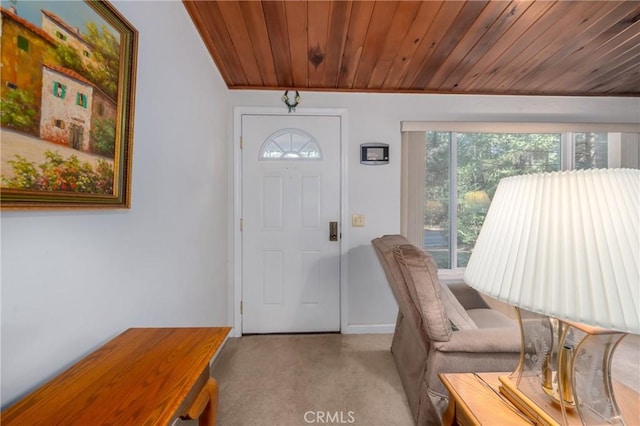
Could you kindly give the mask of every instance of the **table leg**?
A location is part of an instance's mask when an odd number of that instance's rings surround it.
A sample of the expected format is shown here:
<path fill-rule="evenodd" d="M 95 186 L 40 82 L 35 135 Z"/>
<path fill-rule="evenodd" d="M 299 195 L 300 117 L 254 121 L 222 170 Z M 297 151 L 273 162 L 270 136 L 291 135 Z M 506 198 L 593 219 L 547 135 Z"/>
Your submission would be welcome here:
<path fill-rule="evenodd" d="M 216 380 L 210 377 L 205 384 L 199 394 L 190 408 L 189 408 L 185 417 L 189 419 L 199 419 L 199 426 L 215 426 L 218 401 L 218 385 Z"/>

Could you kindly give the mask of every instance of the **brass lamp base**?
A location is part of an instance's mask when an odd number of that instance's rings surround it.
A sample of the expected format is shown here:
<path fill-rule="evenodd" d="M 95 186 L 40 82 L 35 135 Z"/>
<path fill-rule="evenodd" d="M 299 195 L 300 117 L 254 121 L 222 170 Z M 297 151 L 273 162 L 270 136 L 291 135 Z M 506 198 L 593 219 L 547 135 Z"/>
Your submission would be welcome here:
<path fill-rule="evenodd" d="M 523 385 L 528 386 L 521 380 L 519 389 L 514 380 L 505 376 L 499 376 L 500 384 L 500 392 L 523 413 L 536 424 L 543 426 L 562 426 L 562 414 L 560 405 L 557 403 L 555 398 L 551 398 L 537 383 L 531 383 L 531 389 L 522 391 Z M 575 410 L 568 410 L 567 417 L 569 425 L 582 425 L 580 418 Z"/>
<path fill-rule="evenodd" d="M 611 375 L 611 363 L 616 347 L 626 334 L 533 314 L 518 311 L 522 336 L 520 361 L 515 371 L 509 376 L 500 376 L 500 392 L 536 424 L 546 426 L 608 424 L 615 425 L 640 425 L 640 412 L 637 408 L 640 401 L 640 394 L 618 382 L 613 381 Z"/>

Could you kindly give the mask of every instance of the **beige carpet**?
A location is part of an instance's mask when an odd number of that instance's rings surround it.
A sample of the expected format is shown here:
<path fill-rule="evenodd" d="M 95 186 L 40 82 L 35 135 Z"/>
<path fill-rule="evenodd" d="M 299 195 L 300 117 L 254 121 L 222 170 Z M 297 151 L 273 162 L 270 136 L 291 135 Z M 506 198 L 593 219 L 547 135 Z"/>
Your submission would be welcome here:
<path fill-rule="evenodd" d="M 391 335 L 356 335 L 322 334 L 318 335 L 279 335 L 247 336 L 237 339 L 230 339 L 212 368 L 212 375 L 218 379 L 220 387 L 220 398 L 218 418 L 220 426 L 231 425 L 304 425 L 321 420 L 329 424 L 390 425 L 411 425 L 412 421 L 405 395 L 390 352 Z"/>
<path fill-rule="evenodd" d="M 290 426 L 314 424 L 348 424 L 374 426 L 413 425 L 406 399 L 390 350 L 391 334 L 369 335 L 312 334 L 308 335 L 263 335 L 229 339 L 211 369 L 212 376 L 218 380 L 220 388 L 218 426 Z M 613 363 L 613 376 L 640 392 L 640 336 L 630 335 L 625 339 L 616 352 Z M 197 422 L 179 422 L 175 425 L 196 425 Z"/>

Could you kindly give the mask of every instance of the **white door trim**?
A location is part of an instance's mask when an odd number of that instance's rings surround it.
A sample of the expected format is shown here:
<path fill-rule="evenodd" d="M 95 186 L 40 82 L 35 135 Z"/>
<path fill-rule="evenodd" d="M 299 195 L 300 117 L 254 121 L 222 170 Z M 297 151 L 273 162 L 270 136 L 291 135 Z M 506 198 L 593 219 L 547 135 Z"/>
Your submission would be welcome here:
<path fill-rule="evenodd" d="M 240 223 L 242 212 L 242 153 L 240 147 L 240 138 L 242 130 L 242 115 L 252 114 L 261 115 L 287 115 L 283 108 L 265 107 L 234 107 L 233 142 L 232 156 L 233 168 L 230 178 L 233 183 L 233 201 L 230 205 L 229 218 L 229 225 L 230 233 L 229 237 L 228 300 L 228 323 L 233 325 L 229 336 L 240 337 L 242 333 L 242 317 L 240 311 L 240 303 L 242 299 L 242 236 L 240 230 Z M 340 277 L 340 316 L 341 332 L 346 333 L 348 325 L 348 295 L 347 288 L 348 266 L 347 262 L 348 234 L 347 218 L 348 204 L 347 167 L 348 163 L 347 142 L 348 131 L 347 126 L 347 110 L 342 108 L 297 108 L 292 114 L 298 115 L 337 116 L 341 118 L 340 133 L 341 180 L 340 184 L 341 194 L 340 218 L 341 222 L 340 227 L 341 234 L 340 251 L 341 264 Z"/>

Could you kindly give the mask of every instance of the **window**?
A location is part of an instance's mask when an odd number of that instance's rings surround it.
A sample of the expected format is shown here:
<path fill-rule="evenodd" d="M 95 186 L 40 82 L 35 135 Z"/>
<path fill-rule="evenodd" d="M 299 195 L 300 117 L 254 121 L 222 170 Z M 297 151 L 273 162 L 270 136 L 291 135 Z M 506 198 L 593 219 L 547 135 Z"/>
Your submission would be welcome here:
<path fill-rule="evenodd" d="M 8 82 L 6 82 L 6 87 L 10 89 L 17 89 L 18 86 L 15 84 L 11 82 L 6 81 Z"/>
<path fill-rule="evenodd" d="M 60 32 L 61 31 L 56 31 L 56 37 L 63 41 L 67 40 L 67 36 Z"/>
<path fill-rule="evenodd" d="M 24 37 L 20 35 L 18 35 L 17 38 L 17 44 L 18 48 L 27 52 L 29 51 L 29 40 Z"/>
<path fill-rule="evenodd" d="M 78 91 L 76 98 L 76 105 L 81 106 L 85 108 L 87 108 L 87 97 L 86 95 L 79 92 Z"/>
<path fill-rule="evenodd" d="M 65 123 L 63 120 L 57 119 L 53 119 L 53 123 L 55 127 L 62 129 L 65 129 Z"/>
<path fill-rule="evenodd" d="M 499 124 L 473 127 L 460 124 L 461 131 L 445 130 L 444 123 L 434 123 L 435 130 L 403 131 L 403 192 L 402 231 L 415 244 L 421 246 L 433 256 L 440 270 L 452 270 L 465 268 L 500 179 L 518 174 L 548 172 L 574 168 L 638 167 L 640 156 L 638 152 L 638 133 L 588 132 L 570 132 L 563 128 L 553 130 L 553 125 L 539 131 L 539 126 L 532 126 L 532 132 L 524 126 L 508 126 L 502 131 Z M 630 165 L 625 163 L 624 149 L 636 150 Z M 445 123 L 450 127 L 459 123 Z"/>
<path fill-rule="evenodd" d="M 432 254 L 440 268 L 465 267 L 467 263 L 499 181 L 504 177 L 528 173 L 556 171 L 560 170 L 561 134 L 427 132 L 425 150 L 425 195 L 423 248 Z M 455 169 L 451 167 L 453 160 L 456 165 Z"/>
<path fill-rule="evenodd" d="M 54 96 L 59 98 L 64 99 L 66 95 L 66 85 L 64 85 L 58 82 L 54 81 L 53 84 L 53 92 Z"/>
<path fill-rule="evenodd" d="M 104 104 L 100 102 L 97 106 L 97 111 L 100 116 L 103 116 L 104 114 Z"/>
<path fill-rule="evenodd" d="M 259 153 L 259 160 L 301 160 L 311 159 L 316 160 L 321 159 L 321 153 L 320 148 L 315 138 L 303 130 L 293 128 L 291 129 L 283 129 L 276 132 L 269 136 L 263 143 Z"/>
<path fill-rule="evenodd" d="M 574 133 L 575 169 L 600 168 L 606 168 L 608 164 L 608 133 Z"/>

